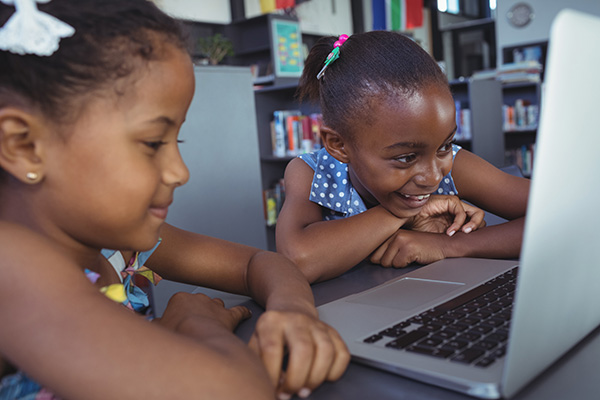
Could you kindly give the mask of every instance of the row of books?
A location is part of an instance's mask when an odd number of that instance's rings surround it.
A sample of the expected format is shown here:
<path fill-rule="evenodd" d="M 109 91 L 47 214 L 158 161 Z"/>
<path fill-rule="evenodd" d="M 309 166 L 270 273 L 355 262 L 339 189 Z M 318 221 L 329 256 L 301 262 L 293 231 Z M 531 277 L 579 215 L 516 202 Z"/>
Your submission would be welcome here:
<path fill-rule="evenodd" d="M 537 129 L 539 118 L 539 106 L 535 104 L 530 104 L 527 100 L 517 99 L 514 106 L 508 105 L 503 105 L 503 131 L 510 131 L 533 130 Z"/>
<path fill-rule="evenodd" d="M 283 178 L 282 178 L 271 188 L 263 191 L 263 198 L 265 218 L 267 226 L 273 226 L 276 224 L 278 216 L 282 206 L 285 199 L 285 190 Z"/>
<path fill-rule="evenodd" d="M 295 156 L 301 154 L 318 150 L 321 146 L 319 133 L 322 122 L 322 116 L 319 112 L 308 115 L 302 115 L 301 110 L 278 110 L 273 112 L 273 119 L 271 123 L 271 134 L 273 155 L 277 157 Z"/>
<path fill-rule="evenodd" d="M 497 69 L 485 70 L 477 71 L 472 74 L 471 79 L 475 80 L 490 79 L 495 79 L 505 84 L 521 82 L 541 82 L 541 75 L 543 71 L 543 67 L 541 62 L 529 60 L 512 63 L 507 63 L 502 65 Z"/>
<path fill-rule="evenodd" d="M 516 165 L 520 168 L 523 175 L 527 177 L 530 177 L 532 173 L 533 162 L 535 150 L 535 143 L 527 145 L 524 145 L 518 148 L 511 149 L 507 149 L 505 153 L 505 165 Z"/>
<path fill-rule="evenodd" d="M 496 72 L 496 79 L 504 83 L 521 82 L 540 82 L 541 80 L 542 66 L 540 62 L 531 60 L 517 62 L 504 64 L 499 67 Z"/>
<path fill-rule="evenodd" d="M 461 105 L 461 101 L 455 101 L 456 116 L 457 130 L 455 136 L 455 140 L 459 141 L 464 140 L 472 140 L 471 119 L 471 112 L 469 108 L 463 108 Z"/>

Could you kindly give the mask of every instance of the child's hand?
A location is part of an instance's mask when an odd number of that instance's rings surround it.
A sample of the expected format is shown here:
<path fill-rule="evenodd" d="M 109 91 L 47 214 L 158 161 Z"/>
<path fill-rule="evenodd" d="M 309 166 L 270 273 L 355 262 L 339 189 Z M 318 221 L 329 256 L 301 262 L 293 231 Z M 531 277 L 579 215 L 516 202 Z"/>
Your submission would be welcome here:
<path fill-rule="evenodd" d="M 302 398 L 306 397 L 325 380 L 332 381 L 339 379 L 344 372 L 350 360 L 348 349 L 337 332 L 326 324 L 311 316 L 297 312 L 266 311 L 258 320 L 255 332 L 250 340 L 249 345 L 261 358 L 279 394 L 280 399 L 290 398 L 292 394 L 297 394 Z M 286 350 L 288 354 L 287 370 L 283 373 L 282 366 Z"/>
<path fill-rule="evenodd" d="M 417 215 L 408 220 L 402 228 L 423 232 L 446 233 L 449 237 L 459 230 L 466 233 L 476 230 L 485 226 L 484 218 L 485 214 L 483 210 L 462 201 L 457 196 L 441 195 L 432 195 L 426 204 Z"/>
<path fill-rule="evenodd" d="M 371 254 L 370 261 L 375 264 L 379 264 L 385 267 L 403 268 L 413 263 L 424 264 L 428 264 L 446 258 L 448 254 L 445 254 L 446 245 L 450 239 L 445 235 L 437 233 L 427 233 L 408 230 L 404 229 L 400 229 Z"/>
<path fill-rule="evenodd" d="M 217 298 L 213 299 L 201 293 L 196 294 L 192 294 L 184 292 L 180 292 L 173 295 L 169 301 L 162 317 L 154 321 L 176 332 L 199 339 L 201 339 L 211 326 L 207 326 L 207 321 L 213 321 L 218 325 L 232 332 L 241 321 L 250 317 L 251 313 L 246 307 L 240 306 L 236 306 L 229 309 L 225 308 L 222 300 Z"/>

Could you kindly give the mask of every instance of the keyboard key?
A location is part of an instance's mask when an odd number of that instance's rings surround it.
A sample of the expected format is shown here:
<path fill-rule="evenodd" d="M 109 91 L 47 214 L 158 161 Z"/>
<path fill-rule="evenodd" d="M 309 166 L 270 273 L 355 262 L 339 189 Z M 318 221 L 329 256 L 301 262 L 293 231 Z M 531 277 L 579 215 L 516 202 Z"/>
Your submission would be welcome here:
<path fill-rule="evenodd" d="M 469 344 L 469 343 L 470 342 L 462 340 L 456 339 L 455 340 L 451 340 L 444 344 L 443 348 L 448 349 L 452 349 L 457 350 L 461 349 L 465 347 Z"/>
<path fill-rule="evenodd" d="M 460 334 L 457 338 L 463 340 L 465 340 L 469 342 L 473 342 L 481 337 L 481 333 L 477 332 L 469 331 L 468 332 L 464 332 Z"/>
<path fill-rule="evenodd" d="M 436 332 L 434 335 L 434 337 L 436 337 L 444 339 L 449 339 L 455 336 L 457 333 L 453 331 L 445 330 L 441 330 L 443 331 Z"/>
<path fill-rule="evenodd" d="M 363 340 L 364 343 L 374 343 L 382 339 L 383 337 L 382 335 L 376 334 L 375 334 Z"/>
<path fill-rule="evenodd" d="M 415 330 L 410 332 L 405 335 L 398 338 L 387 344 L 386 345 L 387 347 L 391 347 L 400 349 L 404 348 L 425 337 L 429 335 L 427 332 Z"/>
<path fill-rule="evenodd" d="M 470 364 L 471 363 L 478 358 L 482 356 L 485 352 L 482 350 L 470 348 L 464 350 L 460 353 L 451 359 L 453 361 Z"/>
<path fill-rule="evenodd" d="M 403 335 L 407 332 L 401 329 L 389 328 L 385 330 L 378 333 L 381 335 L 389 337 L 398 337 Z"/>
<path fill-rule="evenodd" d="M 419 342 L 417 345 L 423 347 L 435 347 L 442 343 L 443 343 L 443 339 L 434 337 L 428 337 Z"/>
<path fill-rule="evenodd" d="M 487 340 L 483 340 L 474 344 L 473 347 L 488 351 L 494 348 L 498 345 L 498 343 L 493 341 Z"/>
<path fill-rule="evenodd" d="M 406 350 L 411 352 L 415 352 L 441 358 L 447 358 L 455 352 L 451 350 L 434 348 L 430 347 L 413 346 L 406 349 Z"/>
<path fill-rule="evenodd" d="M 476 366 L 481 367 L 487 367 L 497 360 L 493 357 L 484 357 L 476 363 L 475 364 Z"/>
<path fill-rule="evenodd" d="M 435 332 L 442 329 L 443 326 L 438 324 L 432 323 L 427 324 L 422 326 L 423 327 L 417 328 L 421 331 L 429 332 L 430 333 Z"/>

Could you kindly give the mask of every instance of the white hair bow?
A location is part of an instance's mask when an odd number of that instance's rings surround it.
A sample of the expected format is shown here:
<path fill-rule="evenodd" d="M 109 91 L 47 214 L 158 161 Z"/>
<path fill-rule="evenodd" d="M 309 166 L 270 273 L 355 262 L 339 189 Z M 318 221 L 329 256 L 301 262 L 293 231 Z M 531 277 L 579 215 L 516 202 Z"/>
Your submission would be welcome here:
<path fill-rule="evenodd" d="M 47 3 L 51 0 L 0 0 L 2 3 L 15 6 L 16 10 L 6 23 L 0 30 L 0 50 L 5 50 L 19 55 L 30 54 L 41 56 L 50 56 L 58 49 L 61 38 L 72 36 L 76 32 L 73 27 L 46 13 L 39 11 L 36 3 Z"/>

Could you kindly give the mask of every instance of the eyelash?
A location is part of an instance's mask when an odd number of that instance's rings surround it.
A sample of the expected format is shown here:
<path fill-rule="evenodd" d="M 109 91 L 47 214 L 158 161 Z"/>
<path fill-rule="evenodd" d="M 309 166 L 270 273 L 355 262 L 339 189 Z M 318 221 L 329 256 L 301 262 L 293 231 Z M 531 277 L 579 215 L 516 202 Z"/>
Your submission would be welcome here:
<path fill-rule="evenodd" d="M 167 142 L 161 141 L 151 141 L 149 142 L 144 142 L 145 145 L 155 151 L 158 151 L 163 145 L 167 144 Z"/>
<path fill-rule="evenodd" d="M 167 144 L 167 142 L 163 141 L 153 141 L 149 142 L 145 142 L 145 145 L 154 150 L 155 151 L 159 150 L 163 145 Z M 183 140 L 177 140 L 177 144 L 181 144 L 186 142 Z"/>
<path fill-rule="evenodd" d="M 403 164 L 410 164 L 411 161 L 416 157 L 415 154 L 406 154 L 408 155 L 403 155 L 399 157 L 396 157 L 396 161 L 397 161 Z M 455 142 L 454 138 L 453 140 L 447 143 L 440 148 L 440 151 L 443 153 L 447 153 L 451 152 L 452 148 L 452 146 Z M 405 158 L 410 158 L 410 160 L 408 161 L 404 161 Z M 441 150 L 441 149 L 446 148 L 445 150 Z"/>
<path fill-rule="evenodd" d="M 406 154 L 408 155 L 403 155 L 399 157 L 396 158 L 396 162 L 397 161 L 403 164 L 410 164 L 411 162 L 416 156 L 415 154 Z M 407 161 L 402 160 L 407 158 L 411 158 L 409 159 L 411 160 Z"/>

